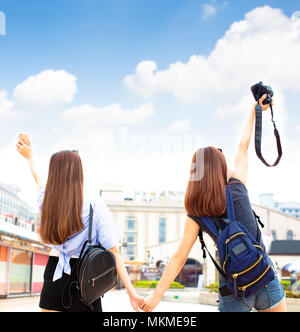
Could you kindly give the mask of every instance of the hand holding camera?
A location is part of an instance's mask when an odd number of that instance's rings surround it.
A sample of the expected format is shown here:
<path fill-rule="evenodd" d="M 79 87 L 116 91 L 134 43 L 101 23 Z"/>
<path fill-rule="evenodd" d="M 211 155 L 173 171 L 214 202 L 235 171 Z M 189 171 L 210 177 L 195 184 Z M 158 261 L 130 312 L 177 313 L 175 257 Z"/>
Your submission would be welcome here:
<path fill-rule="evenodd" d="M 267 111 L 270 107 L 270 105 L 274 106 L 274 100 L 272 100 L 271 104 L 264 104 L 265 101 L 268 97 L 266 93 L 265 95 L 264 95 L 260 98 L 258 102 L 261 107 L 262 107 L 262 111 Z M 254 109 L 257 105 L 257 102 L 254 106 Z"/>
<path fill-rule="evenodd" d="M 270 86 L 266 86 L 261 82 L 251 87 L 251 90 L 255 99 L 259 103 L 255 105 L 256 116 L 255 135 L 255 147 L 256 153 L 259 159 L 268 167 L 273 167 L 278 165 L 280 160 L 282 156 L 282 149 L 281 145 L 280 136 L 275 124 L 273 110 L 273 98 L 274 92 Z M 278 157 L 273 165 L 268 164 L 262 156 L 261 150 L 262 128 L 262 111 L 265 111 L 270 108 L 271 110 L 271 120 L 273 124 L 274 128 L 274 134 L 276 138 Z M 260 105 L 260 107 L 257 106 Z"/>

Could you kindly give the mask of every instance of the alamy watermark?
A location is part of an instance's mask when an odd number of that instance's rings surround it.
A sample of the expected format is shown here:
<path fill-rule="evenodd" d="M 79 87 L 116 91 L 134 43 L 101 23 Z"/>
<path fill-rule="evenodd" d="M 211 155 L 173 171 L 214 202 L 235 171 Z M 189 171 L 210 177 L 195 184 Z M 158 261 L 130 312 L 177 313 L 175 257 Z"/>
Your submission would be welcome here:
<path fill-rule="evenodd" d="M 200 181 L 204 174 L 204 149 L 198 148 L 205 146 L 205 139 L 203 135 L 183 134 L 161 134 L 157 135 L 131 134 L 129 130 L 125 127 L 119 127 L 119 129 L 103 137 L 95 138 L 94 143 L 94 147 L 97 151 L 101 151 L 101 159 L 103 160 L 122 164 L 127 161 L 134 161 L 135 164 L 139 163 L 146 164 L 156 162 L 164 165 L 169 164 L 171 168 L 173 164 L 177 164 L 185 161 L 190 164 L 192 160 L 189 181 Z"/>
<path fill-rule="evenodd" d="M 6 16 L 4 12 L 2 11 L 0 11 L 0 36 L 2 35 L 6 35 Z"/>

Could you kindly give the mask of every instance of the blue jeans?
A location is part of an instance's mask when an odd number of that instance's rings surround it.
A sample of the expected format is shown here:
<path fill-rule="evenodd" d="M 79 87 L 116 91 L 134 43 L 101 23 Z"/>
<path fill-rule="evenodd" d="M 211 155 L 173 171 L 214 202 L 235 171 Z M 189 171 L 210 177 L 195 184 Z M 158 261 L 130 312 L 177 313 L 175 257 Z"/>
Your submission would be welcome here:
<path fill-rule="evenodd" d="M 254 308 L 259 311 L 267 311 L 272 309 L 279 305 L 281 301 L 285 298 L 285 294 L 283 289 L 276 275 L 275 278 L 268 284 L 264 287 L 259 290 L 256 294 L 252 295 L 247 298 L 236 298 L 232 295 L 222 297 L 219 293 L 219 312 L 250 312 Z M 220 287 L 226 285 L 226 282 L 220 280 Z"/>

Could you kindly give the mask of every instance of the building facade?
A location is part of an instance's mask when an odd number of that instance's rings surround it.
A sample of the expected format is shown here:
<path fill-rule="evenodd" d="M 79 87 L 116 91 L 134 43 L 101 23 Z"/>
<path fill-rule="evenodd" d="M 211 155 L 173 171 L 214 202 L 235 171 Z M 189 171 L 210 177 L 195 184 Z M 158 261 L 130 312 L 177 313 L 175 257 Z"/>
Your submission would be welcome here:
<path fill-rule="evenodd" d="M 116 222 L 120 230 L 124 235 L 123 242 L 123 254 L 130 261 L 137 261 L 141 263 L 145 263 L 151 266 L 158 266 L 160 262 L 166 264 L 175 252 L 180 243 L 184 230 L 186 218 L 186 214 L 183 203 L 183 193 L 163 192 L 158 195 L 152 194 L 139 195 L 138 201 L 135 196 L 130 197 L 126 197 L 122 191 L 122 187 L 114 187 L 112 191 L 107 185 L 101 191 L 101 197 L 106 203 L 113 214 Z M 270 250 L 272 241 L 277 240 L 300 240 L 300 221 L 296 218 L 276 210 L 253 204 L 253 208 L 260 217 L 265 226 L 262 233 L 267 250 Z M 199 269 L 204 275 L 203 283 L 206 285 L 215 282 L 217 278 L 217 274 L 214 266 L 210 259 L 203 259 L 201 245 L 197 240 L 190 253 L 188 262 L 192 262 L 201 268 Z M 293 255 L 289 256 L 273 255 L 272 260 L 282 267 L 287 264 L 297 261 L 299 261 L 300 257 Z M 213 255 L 216 254 L 216 248 L 212 240 L 205 233 L 204 235 L 206 244 L 209 250 Z"/>
<path fill-rule="evenodd" d="M 37 232 L 38 216 L 32 209 L 17 196 L 17 190 L 15 187 L 6 185 L 2 183 L 0 185 L 0 297 L 6 297 L 14 295 L 40 293 L 42 286 L 44 269 L 48 259 L 49 248 L 42 245 Z"/>
<path fill-rule="evenodd" d="M 153 262 L 154 257 L 150 257 L 149 250 L 150 247 L 175 240 L 177 240 L 179 234 L 182 232 L 186 216 L 183 206 L 179 201 L 175 193 L 164 193 L 147 201 L 142 198 L 138 200 L 132 198 L 124 197 L 121 186 L 118 190 L 101 190 L 101 197 L 106 203 L 110 210 L 113 214 L 118 227 L 123 235 L 123 253 L 128 261 Z"/>
<path fill-rule="evenodd" d="M 118 227 L 123 235 L 123 240 L 121 246 L 122 255 L 134 268 L 130 273 L 134 274 L 132 279 L 136 279 L 137 271 L 146 264 L 150 267 L 161 267 L 166 265 L 179 246 L 184 230 L 186 219 L 186 214 L 183 203 L 183 193 L 168 191 L 158 193 L 149 193 L 137 192 L 132 195 L 124 194 L 122 186 L 102 186 L 100 196 L 106 203 L 113 215 Z M 36 228 L 37 220 L 26 220 L 30 208 L 17 197 L 17 193 L 13 189 L 10 193 L 7 185 L 4 192 L 2 184 L 2 197 L 6 197 L 3 210 L 0 211 L 0 297 L 5 297 L 13 295 L 39 293 L 42 287 L 44 270 L 49 254 L 49 248 L 41 244 Z M 300 220 L 279 211 L 258 205 L 252 206 L 265 225 L 262 231 L 265 244 L 274 263 L 281 268 L 291 263 L 299 262 Z M 191 251 L 187 261 L 179 276 L 189 286 L 196 287 L 201 273 L 202 275 L 203 286 L 214 283 L 218 277 L 214 266 L 210 259 L 203 259 L 200 242 L 196 241 Z M 210 238 L 204 234 L 206 244 L 211 254 L 216 255 L 216 247 Z M 293 249 L 286 250 L 286 246 L 278 245 L 287 241 Z M 23 205 L 20 211 L 18 204 Z M 14 204 L 10 203 L 14 200 Z"/>
<path fill-rule="evenodd" d="M 300 203 L 296 202 L 279 202 L 274 200 L 274 194 L 263 194 L 261 195 L 260 196 L 260 204 L 271 209 L 274 209 L 279 211 L 290 216 L 300 219 Z"/>
<path fill-rule="evenodd" d="M 15 186 L 6 184 L 0 181 L 0 213 L 3 215 L 13 215 L 16 219 L 13 221 L 17 222 L 18 220 L 33 221 L 37 217 L 37 213 L 23 201 L 18 197 L 19 189 Z"/>

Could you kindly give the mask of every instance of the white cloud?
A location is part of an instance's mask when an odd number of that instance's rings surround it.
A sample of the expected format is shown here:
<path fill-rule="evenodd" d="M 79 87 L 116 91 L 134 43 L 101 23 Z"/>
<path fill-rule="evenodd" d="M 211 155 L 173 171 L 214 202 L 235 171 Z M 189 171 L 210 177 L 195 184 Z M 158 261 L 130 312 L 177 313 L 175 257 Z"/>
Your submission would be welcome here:
<path fill-rule="evenodd" d="M 203 8 L 202 14 L 202 18 L 205 20 L 206 20 L 215 16 L 216 16 L 217 12 L 217 8 L 211 4 L 205 4 L 201 7 Z"/>
<path fill-rule="evenodd" d="M 225 103 L 220 103 L 217 107 L 217 115 L 222 118 L 230 117 L 235 116 L 235 117 L 244 118 L 248 115 L 252 105 L 254 106 L 256 103 L 252 95 L 249 93 L 242 96 L 235 101 L 227 104 Z M 274 100 L 273 110 L 274 114 L 274 121 L 278 124 L 280 128 L 283 128 L 287 120 L 287 113 L 285 105 L 285 99 L 283 94 L 279 91 L 277 91 Z M 263 119 L 267 118 L 271 118 L 270 109 L 263 113 Z M 273 126 L 270 126 L 270 133 L 273 137 Z M 264 122 L 265 125 L 265 119 Z"/>
<path fill-rule="evenodd" d="M 16 149 L 17 135 L 15 134 L 16 137 L 13 139 L 7 139 L 4 147 L 0 145 L 0 154 L 3 158 L 2 161 L 6 161 L 0 163 L 0 181 L 9 184 L 15 185 L 21 190 L 19 194 L 22 200 L 26 201 L 31 207 L 36 207 L 36 195 L 37 189 L 29 168 L 28 162 L 22 157 L 18 153 Z M 37 167 L 40 172 L 40 158 L 37 158 Z M 46 163 L 46 168 L 44 168 L 47 172 L 48 166 Z"/>
<path fill-rule="evenodd" d="M 169 134 L 181 134 L 188 133 L 190 130 L 190 121 L 188 120 L 184 120 L 182 121 L 176 121 L 165 131 Z"/>
<path fill-rule="evenodd" d="M 6 91 L 4 90 L 0 90 L 0 119 L 3 125 L 3 121 L 6 120 L 13 119 L 24 115 L 22 111 L 16 108 L 15 102 L 11 100 L 8 99 L 8 95 Z"/>
<path fill-rule="evenodd" d="M 64 70 L 46 70 L 36 75 L 30 77 L 21 83 L 17 85 L 14 91 L 14 98 L 22 107 L 29 108 L 49 108 L 59 104 L 69 103 L 73 101 L 74 96 L 77 91 L 76 77 Z"/>
<path fill-rule="evenodd" d="M 293 19 L 295 20 L 300 18 L 300 11 L 297 11 L 293 13 L 292 18 Z"/>
<path fill-rule="evenodd" d="M 150 96 L 160 90 L 164 89 L 163 85 L 159 86 L 159 82 L 153 74 L 153 72 L 157 70 L 157 64 L 153 61 L 141 61 L 137 66 L 134 75 L 129 75 L 124 78 L 123 82 L 130 90 L 134 91 L 143 96 L 146 97 Z"/>
<path fill-rule="evenodd" d="M 63 119 L 71 124 L 83 127 L 98 127 L 123 126 L 139 125 L 154 114 L 154 105 L 151 103 L 142 105 L 138 108 L 130 110 L 123 109 L 121 105 L 117 104 L 113 104 L 103 108 L 97 107 L 92 106 L 88 104 L 70 108 L 63 111 L 62 116 Z"/>
<path fill-rule="evenodd" d="M 11 116 L 14 105 L 14 102 L 7 99 L 7 92 L 4 90 L 0 90 L 0 117 L 3 118 L 9 117 Z"/>
<path fill-rule="evenodd" d="M 249 171 L 248 188 L 252 198 L 263 193 L 275 193 L 275 199 L 283 202 L 290 201 L 299 201 L 300 199 L 299 192 L 300 180 L 298 176 L 297 176 L 300 163 L 300 156 L 299 141 L 289 139 L 283 135 L 282 142 L 283 156 L 278 166 L 273 168 L 265 167 L 263 163 L 256 157 L 255 153 L 254 146 L 250 148 L 249 167 Z M 262 153 L 267 162 L 272 163 L 276 160 L 277 156 L 276 144 L 274 136 L 270 142 L 271 136 L 267 143 L 263 143 Z"/>
<path fill-rule="evenodd" d="M 232 115 L 238 115 L 245 111 L 249 109 L 249 105 L 254 104 L 254 102 L 253 97 L 249 94 L 241 98 L 236 102 L 231 103 L 227 104 L 222 104 L 217 107 L 217 114 L 221 117 L 226 117 Z"/>
<path fill-rule="evenodd" d="M 272 86 L 275 93 L 274 98 L 275 102 L 274 113 L 276 123 L 282 137 L 283 156 L 279 166 L 272 168 L 266 168 L 255 155 L 253 140 L 251 142 L 249 164 L 249 189 L 251 193 L 256 195 L 265 192 L 281 193 L 281 200 L 299 200 L 299 180 L 295 175 L 300 162 L 299 147 L 299 141 L 288 139 L 286 130 L 284 126 L 288 117 L 285 101 L 287 92 L 300 92 L 300 68 L 299 64 L 300 54 L 300 20 L 298 16 L 287 17 L 282 10 L 264 6 L 255 9 L 247 13 L 243 20 L 233 23 L 223 37 L 219 39 L 210 54 L 206 55 L 201 54 L 191 56 L 187 62 L 178 61 L 170 64 L 167 69 L 159 70 L 156 62 L 147 60 L 139 63 L 134 73 L 125 77 L 124 82 L 128 89 L 144 97 L 149 97 L 156 94 L 171 94 L 178 100 L 182 102 L 191 102 L 202 106 L 208 99 L 212 108 L 220 118 L 232 117 L 231 127 L 225 127 L 228 132 L 236 129 L 238 140 L 243 126 L 242 121 L 248 117 L 250 109 L 254 102 L 250 89 L 252 85 L 261 81 Z M 262 149 L 263 155 L 269 163 L 274 162 L 277 156 L 276 144 L 269 112 L 264 113 Z M 228 152 L 233 147 L 228 144 L 223 149 Z M 233 155 L 227 152 L 227 157 L 233 161 Z"/>
<path fill-rule="evenodd" d="M 220 140 L 242 120 L 237 118 L 241 113 L 246 117 L 250 111 L 248 103 L 254 103 L 249 87 L 260 80 L 272 85 L 276 94 L 275 119 L 282 135 L 281 127 L 287 115 L 284 100 L 284 91 L 290 89 L 300 90 L 300 69 L 298 62 L 300 55 L 300 27 L 298 18 L 289 19 L 282 11 L 268 7 L 262 7 L 249 12 L 242 21 L 234 23 L 216 44 L 214 50 L 208 55 L 194 55 L 186 62 L 173 62 L 166 70 L 159 70 L 155 61 L 144 61 L 138 64 L 134 73 L 124 78 L 125 85 L 131 90 L 145 97 L 160 93 L 168 93 L 180 100 L 199 103 L 208 99 L 214 101 L 219 118 L 233 116 L 232 127 L 228 126 L 218 133 L 212 132 L 213 139 Z M 121 126 L 141 125 L 154 114 L 153 104 L 146 104 L 133 109 L 124 109 L 120 104 L 114 104 L 104 107 L 97 107 L 88 104 L 66 109 L 62 114 L 63 119 L 72 129 L 59 123 L 53 128 L 55 135 L 48 144 L 40 147 L 41 152 L 48 155 L 60 149 L 78 149 L 86 169 L 86 177 L 99 189 L 98 184 L 105 180 L 138 185 L 160 183 L 162 186 L 172 188 L 180 182 L 184 187 L 191 161 L 180 153 L 174 154 L 179 162 L 171 162 L 166 158 L 163 163 L 161 155 L 142 159 L 138 154 L 131 152 L 143 150 L 138 145 L 140 137 L 134 137 L 125 144 L 123 135 L 116 133 L 112 127 Z M 273 169 L 266 168 L 255 156 L 254 147 L 250 148 L 249 189 L 252 193 L 257 194 L 267 191 L 280 192 L 285 200 L 298 199 L 299 180 L 295 176 L 300 159 L 299 152 L 299 142 L 288 141 L 282 134 L 284 156 L 279 166 Z M 76 92 L 76 77 L 63 71 L 59 74 L 51 69 L 28 79 L 16 88 L 14 96 L 20 105 L 30 105 L 43 107 L 72 101 Z M 13 143 L 10 150 L 2 151 L 1 155 L 5 155 L 8 162 L 0 167 L 3 181 L 20 184 L 24 189 L 32 184 L 29 169 L 24 169 L 25 174 L 21 172 L 20 158 L 16 154 Z M 263 155 L 271 163 L 276 156 L 276 146 L 269 114 L 265 114 L 264 125 L 270 125 L 263 133 Z M 11 114 L 15 108 L 15 101 L 7 99 L 7 93 L 0 92 L 0 114 Z M 190 126 L 189 120 L 175 122 L 166 130 L 170 133 L 187 132 Z M 146 149 L 152 144 L 143 144 L 142 136 L 139 144 Z M 123 149 L 129 152 L 122 157 L 118 154 Z M 231 149 L 230 145 L 224 146 L 225 155 Z M 23 183 L 22 177 L 28 179 Z M 238 128 L 239 134 L 241 129 L 240 124 Z M 9 168 L 12 163 L 13 169 Z"/>
<path fill-rule="evenodd" d="M 211 0 L 210 3 L 206 3 L 202 5 L 202 11 L 201 16 L 203 20 L 207 20 L 212 18 L 216 16 L 218 13 L 219 12 L 225 9 L 229 4 L 227 1 Z"/>
<path fill-rule="evenodd" d="M 244 20 L 234 23 L 220 40 L 216 44 L 215 48 L 208 56 L 202 55 L 192 55 L 188 62 L 180 62 L 172 63 L 166 70 L 157 70 L 157 64 L 153 61 L 142 61 L 137 65 L 135 73 L 124 78 L 125 85 L 131 90 L 143 96 L 149 96 L 159 93 L 169 93 L 179 100 L 196 102 L 212 97 L 219 99 L 230 94 L 240 96 L 245 91 L 249 91 L 250 86 L 260 80 L 272 84 L 274 88 L 285 90 L 289 89 L 300 90 L 300 69 L 298 62 L 300 55 L 300 19 L 286 17 L 280 9 L 274 9 L 267 6 L 257 8 L 246 14 Z"/>

